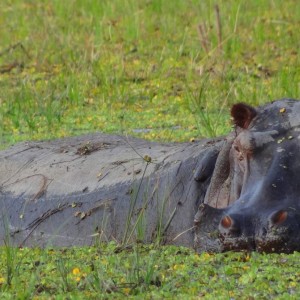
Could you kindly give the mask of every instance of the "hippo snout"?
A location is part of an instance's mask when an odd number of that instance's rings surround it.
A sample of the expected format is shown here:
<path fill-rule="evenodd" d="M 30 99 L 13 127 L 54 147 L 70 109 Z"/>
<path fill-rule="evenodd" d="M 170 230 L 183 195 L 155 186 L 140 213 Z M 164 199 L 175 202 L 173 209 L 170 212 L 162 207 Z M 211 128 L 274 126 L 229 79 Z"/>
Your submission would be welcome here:
<path fill-rule="evenodd" d="M 269 253 L 276 252 L 282 252 L 289 253 L 296 250 L 300 250 L 300 239 L 299 235 L 300 227 L 300 216 L 295 209 L 288 208 L 286 209 L 277 209 L 273 211 L 261 212 L 258 215 L 232 214 L 227 213 L 221 217 L 218 227 L 219 234 L 219 238 L 223 251 L 234 250 L 256 250 L 256 251 Z"/>

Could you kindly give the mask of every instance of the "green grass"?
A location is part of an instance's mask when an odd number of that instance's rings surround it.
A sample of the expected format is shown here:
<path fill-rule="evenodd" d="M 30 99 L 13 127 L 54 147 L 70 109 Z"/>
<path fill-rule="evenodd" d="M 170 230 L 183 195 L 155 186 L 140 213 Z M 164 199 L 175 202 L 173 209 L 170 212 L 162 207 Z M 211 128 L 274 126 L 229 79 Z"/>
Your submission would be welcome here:
<path fill-rule="evenodd" d="M 0 148 L 21 140 L 46 139 L 89 133 L 95 131 L 133 135 L 160 141 L 182 141 L 225 134 L 230 130 L 229 109 L 232 104 L 241 101 L 256 105 L 284 97 L 299 98 L 300 78 L 299 66 L 300 14 L 296 0 L 220 1 L 221 39 L 218 30 L 214 1 L 184 0 L 71 0 L 67 1 L 1 0 L 0 5 Z M 0 248 L 0 299 L 114 299 L 129 296 L 138 299 L 160 299 L 164 298 L 197 299 L 203 297 L 209 299 L 298 299 L 300 294 L 299 286 L 298 253 L 287 255 L 238 254 L 198 255 L 187 249 L 174 247 L 134 246 L 132 250 L 118 252 L 113 244 L 89 248 L 57 249 L 17 249 L 8 246 Z M 143 234 L 142 216 L 136 230 Z"/>
<path fill-rule="evenodd" d="M 1 38 L 0 59 L 0 135 L 2 147 L 20 140 L 53 138 L 80 134 L 95 131 L 101 131 L 134 135 L 161 141 L 181 141 L 208 136 L 222 135 L 229 131 L 228 111 L 231 104 L 240 101 L 257 105 L 283 97 L 299 97 L 299 33 L 300 13 L 295 8 L 297 1 L 259 1 L 224 1 L 219 5 L 222 31 L 222 38 L 218 38 L 215 9 L 213 1 L 179 0 L 168 1 L 156 0 L 130 0 L 98 1 L 75 0 L 65 1 L 5 0 L 0 3 L 0 34 Z M 206 29 L 204 35 L 200 37 L 198 25 Z M 15 63 L 16 67 L 9 69 Z"/>
<path fill-rule="evenodd" d="M 126 250 L 119 251 L 115 244 L 111 243 L 100 247 L 87 247 L 67 249 L 16 249 L 15 254 L 14 270 L 8 286 L 5 261 L 6 257 L 5 248 L 0 248 L 0 291 L 1 299 L 123 299 L 127 296 L 131 299 L 265 299 L 299 299 L 300 291 L 299 279 L 300 273 L 297 267 L 300 257 L 299 253 L 288 255 L 272 254 L 264 255 L 255 253 L 197 254 L 186 248 L 173 246 L 156 248 L 152 246 L 135 246 Z"/>

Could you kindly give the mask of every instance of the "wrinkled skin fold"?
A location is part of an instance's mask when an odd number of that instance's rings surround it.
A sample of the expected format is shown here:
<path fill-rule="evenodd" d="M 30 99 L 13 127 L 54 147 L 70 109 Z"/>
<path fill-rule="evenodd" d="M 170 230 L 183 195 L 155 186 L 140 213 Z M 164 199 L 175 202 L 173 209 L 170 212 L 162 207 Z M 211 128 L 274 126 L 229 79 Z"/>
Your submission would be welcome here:
<path fill-rule="evenodd" d="M 298 177 L 300 173 L 300 102 L 292 99 L 282 99 L 256 109 L 243 103 L 237 104 L 232 107 L 231 113 L 235 127 L 234 131 L 228 136 L 218 154 L 209 157 L 200 164 L 202 170 L 212 170 L 201 175 L 201 170 L 197 170 L 195 180 L 201 181 L 210 180 L 210 184 L 205 197 L 204 204 L 200 205 L 199 209 L 195 217 L 195 246 L 197 250 L 215 251 L 242 250 L 265 252 L 279 252 L 289 253 L 300 249 L 300 185 Z"/>

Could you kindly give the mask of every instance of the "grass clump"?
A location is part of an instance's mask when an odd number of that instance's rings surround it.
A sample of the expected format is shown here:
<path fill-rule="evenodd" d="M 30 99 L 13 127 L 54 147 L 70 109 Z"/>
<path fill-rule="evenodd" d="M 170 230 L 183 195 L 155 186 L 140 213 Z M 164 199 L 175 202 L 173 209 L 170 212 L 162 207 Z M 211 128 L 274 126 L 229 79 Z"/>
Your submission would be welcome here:
<path fill-rule="evenodd" d="M 7 269 L 4 262 L 6 254 L 5 248 L 0 248 L 0 291 L 2 299 L 22 299 L 26 298 L 43 299 L 48 299 L 52 296 L 74 299 L 123 299 L 127 297 L 134 299 L 160 299 L 164 298 L 181 299 L 215 299 L 248 299 L 257 298 L 296 299 L 300 292 L 298 281 L 299 273 L 294 267 L 299 259 L 299 252 L 290 255 L 270 254 L 266 255 L 254 253 L 197 254 L 187 248 L 170 246 L 166 247 L 160 247 L 136 245 L 132 248 L 120 250 L 114 243 L 97 247 L 85 247 L 69 249 L 17 249 L 15 267 L 19 268 L 17 276 L 13 276 L 9 285 L 6 279 Z"/>
<path fill-rule="evenodd" d="M 295 10 L 296 0 L 253 1 L 249 2 L 233 0 L 219 4 L 219 15 L 211 1 L 180 1 L 140 0 L 92 1 L 74 0 L 65 2 L 57 1 L 13 1 L 3 0 L 0 5 L 1 16 L 0 81 L 1 88 L 0 107 L 0 136 L 2 145 L 22 140 L 60 137 L 96 131 L 123 133 L 164 141 L 171 140 L 182 141 L 197 137 L 222 135 L 230 130 L 227 111 L 232 103 L 242 101 L 255 105 L 283 97 L 299 97 L 299 67 L 298 42 L 299 12 Z"/>

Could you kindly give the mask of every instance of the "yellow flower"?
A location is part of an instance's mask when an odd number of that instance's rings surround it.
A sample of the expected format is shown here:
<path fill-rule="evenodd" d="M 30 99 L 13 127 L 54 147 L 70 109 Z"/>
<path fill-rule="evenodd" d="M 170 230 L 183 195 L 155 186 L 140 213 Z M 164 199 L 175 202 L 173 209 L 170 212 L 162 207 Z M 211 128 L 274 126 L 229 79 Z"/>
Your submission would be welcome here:
<path fill-rule="evenodd" d="M 244 258 L 245 261 L 249 261 L 251 257 L 250 254 L 247 254 Z"/>
<path fill-rule="evenodd" d="M 173 267 L 174 270 L 181 270 L 185 268 L 186 267 L 182 264 L 178 264 L 180 265 L 175 264 Z"/>
<path fill-rule="evenodd" d="M 136 65 L 140 65 L 140 60 L 135 59 L 134 61 L 133 59 L 133 64 Z"/>
<path fill-rule="evenodd" d="M 5 278 L 0 276 L 0 285 L 4 283 L 5 282 Z"/>
<path fill-rule="evenodd" d="M 80 274 L 80 269 L 76 267 L 76 269 L 75 267 L 72 271 L 73 275 L 77 275 Z"/>
<path fill-rule="evenodd" d="M 199 262 L 200 258 L 199 254 L 194 254 L 194 258 L 197 262 L 198 260 Z"/>

